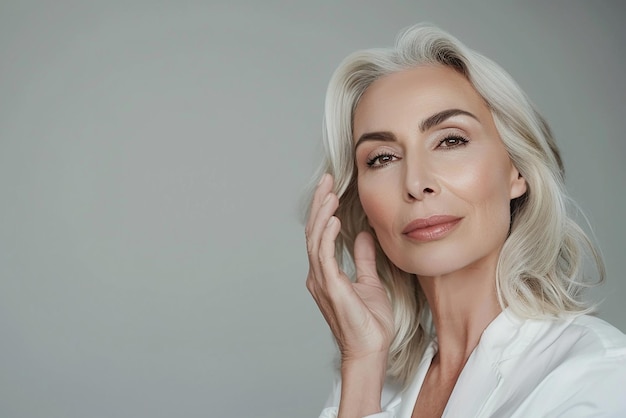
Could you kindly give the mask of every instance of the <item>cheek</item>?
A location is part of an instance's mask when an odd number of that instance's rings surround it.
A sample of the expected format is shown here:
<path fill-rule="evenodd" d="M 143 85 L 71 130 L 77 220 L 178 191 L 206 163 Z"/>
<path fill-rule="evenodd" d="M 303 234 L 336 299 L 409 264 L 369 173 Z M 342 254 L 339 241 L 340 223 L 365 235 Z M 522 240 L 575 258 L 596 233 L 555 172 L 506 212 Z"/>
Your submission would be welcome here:
<path fill-rule="evenodd" d="M 358 186 L 359 196 L 362 207 L 368 219 L 370 225 L 376 231 L 377 235 L 384 233 L 384 229 L 388 228 L 392 221 L 394 209 L 392 202 L 392 195 L 393 193 L 389 187 L 378 187 L 378 182 L 366 181 L 359 181 Z"/>
<path fill-rule="evenodd" d="M 463 194 L 469 201 L 486 203 L 489 201 L 504 201 L 507 206 L 510 199 L 510 179 L 511 166 L 507 163 L 508 159 L 508 155 L 494 152 L 492 155 L 477 156 L 474 164 L 458 164 L 453 167 L 449 167 L 446 177 L 452 187 Z"/>
<path fill-rule="evenodd" d="M 488 234 L 500 237 L 507 235 L 510 221 L 510 186 L 509 181 L 510 171 L 504 164 L 496 164 L 492 161 L 486 161 L 482 164 L 477 165 L 463 175 L 463 180 L 456 183 L 457 190 L 464 195 L 464 200 L 472 205 L 478 217 L 482 234 Z"/>
<path fill-rule="evenodd" d="M 360 195 L 361 204 L 366 215 L 368 219 L 369 224 L 378 232 L 378 230 L 381 226 L 382 221 L 387 218 L 386 214 L 390 211 L 389 210 L 384 203 L 384 201 L 378 198 L 374 195 L 365 193 Z"/>

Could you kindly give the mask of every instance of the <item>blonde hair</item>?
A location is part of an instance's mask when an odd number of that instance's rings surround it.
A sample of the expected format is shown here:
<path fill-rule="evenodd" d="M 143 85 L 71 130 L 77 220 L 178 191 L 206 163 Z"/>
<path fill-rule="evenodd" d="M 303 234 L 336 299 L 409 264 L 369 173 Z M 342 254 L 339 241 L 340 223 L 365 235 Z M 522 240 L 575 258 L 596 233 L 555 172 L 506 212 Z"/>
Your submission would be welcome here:
<path fill-rule="evenodd" d="M 453 69 L 466 77 L 490 108 L 496 127 L 513 163 L 527 182 L 527 193 L 511 202 L 511 230 L 501 252 L 496 273 L 497 294 L 501 306 L 524 318 L 551 317 L 588 312 L 593 308 L 582 299 L 582 291 L 593 284 L 585 280 L 581 265 L 584 254 L 589 254 L 597 266 L 599 282 L 604 279 L 604 268 L 600 256 L 587 236 L 566 211 L 572 203 L 565 192 L 563 164 L 548 125 L 513 79 L 497 64 L 465 46 L 451 35 L 431 25 L 422 24 L 411 27 L 399 35 L 394 48 L 365 50 L 350 55 L 341 63 L 330 80 L 325 103 L 324 144 L 325 158 L 318 174 L 329 172 L 335 179 L 335 189 L 340 201 L 336 215 L 342 220 L 342 230 L 337 241 L 337 256 L 341 261 L 345 253 L 352 259 L 355 236 L 362 230 L 371 231 L 358 196 L 352 132 L 353 115 L 360 98 L 369 85 L 381 76 L 421 65 L 442 65 Z M 404 383 L 413 375 L 428 340 L 430 322 L 424 319 L 428 311 L 424 295 L 414 276 L 397 269 L 377 244 L 377 268 L 392 303 L 396 330 L 390 350 L 389 374 Z"/>

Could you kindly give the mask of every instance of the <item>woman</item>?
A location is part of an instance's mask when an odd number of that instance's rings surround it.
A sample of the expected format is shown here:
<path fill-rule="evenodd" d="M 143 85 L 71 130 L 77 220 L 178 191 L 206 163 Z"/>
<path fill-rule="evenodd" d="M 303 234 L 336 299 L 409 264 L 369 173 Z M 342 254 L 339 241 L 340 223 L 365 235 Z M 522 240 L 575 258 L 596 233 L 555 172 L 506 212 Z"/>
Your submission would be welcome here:
<path fill-rule="evenodd" d="M 599 282 L 603 276 L 603 265 L 590 241 L 566 212 L 568 200 L 564 190 L 562 161 L 547 125 L 509 75 L 498 66 L 435 27 L 419 25 L 404 32 L 393 49 L 362 51 L 349 56 L 338 68 L 330 81 L 325 108 L 325 160 L 321 177 L 311 202 L 306 231 L 310 267 L 306 284 L 334 334 L 341 356 L 340 376 L 321 417 L 548 417 L 626 416 L 626 336 L 606 322 L 587 314 L 593 309 L 582 299 L 582 291 L 593 284 L 582 278 L 581 260 L 586 253 L 597 263 Z M 341 262 L 345 253 L 354 261 L 356 281 L 350 281 Z"/>

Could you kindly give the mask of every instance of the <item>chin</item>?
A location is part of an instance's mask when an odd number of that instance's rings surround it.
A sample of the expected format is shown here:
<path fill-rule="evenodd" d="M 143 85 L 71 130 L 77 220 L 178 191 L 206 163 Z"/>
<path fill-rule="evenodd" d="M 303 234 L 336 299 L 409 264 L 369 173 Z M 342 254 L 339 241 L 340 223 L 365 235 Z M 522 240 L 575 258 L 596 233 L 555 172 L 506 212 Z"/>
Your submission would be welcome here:
<path fill-rule="evenodd" d="M 409 260 L 390 260 L 400 269 L 408 273 L 424 277 L 431 277 L 447 275 L 456 271 L 463 269 L 462 263 L 458 265 L 455 263 L 450 263 L 450 259 L 440 260 L 433 258 L 425 257 L 421 256 L 419 262 L 416 262 L 415 259 Z"/>
<path fill-rule="evenodd" d="M 419 277 L 438 277 L 447 275 L 459 270 L 454 269 L 446 268 L 427 267 L 421 266 L 419 267 L 415 267 L 408 269 L 402 269 L 402 270 L 415 275 Z"/>
<path fill-rule="evenodd" d="M 391 262 L 401 270 L 422 277 L 436 277 L 448 275 L 463 271 L 470 272 L 479 270 L 491 274 L 495 271 L 504 239 L 500 240 L 488 240 L 481 242 L 462 240 L 443 240 L 417 246 L 413 245 L 399 245 L 395 242 L 381 242 L 381 247 Z"/>

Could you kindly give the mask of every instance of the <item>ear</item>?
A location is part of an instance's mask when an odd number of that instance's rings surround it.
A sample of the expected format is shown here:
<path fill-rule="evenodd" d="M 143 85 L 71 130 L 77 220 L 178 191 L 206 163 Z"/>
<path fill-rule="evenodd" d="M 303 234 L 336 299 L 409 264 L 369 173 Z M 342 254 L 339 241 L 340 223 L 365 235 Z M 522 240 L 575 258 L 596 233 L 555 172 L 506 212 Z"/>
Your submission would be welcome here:
<path fill-rule="evenodd" d="M 527 189 L 527 185 L 526 181 L 519 171 L 515 166 L 512 166 L 511 172 L 510 195 L 510 199 L 514 199 L 519 197 L 526 193 Z"/>

